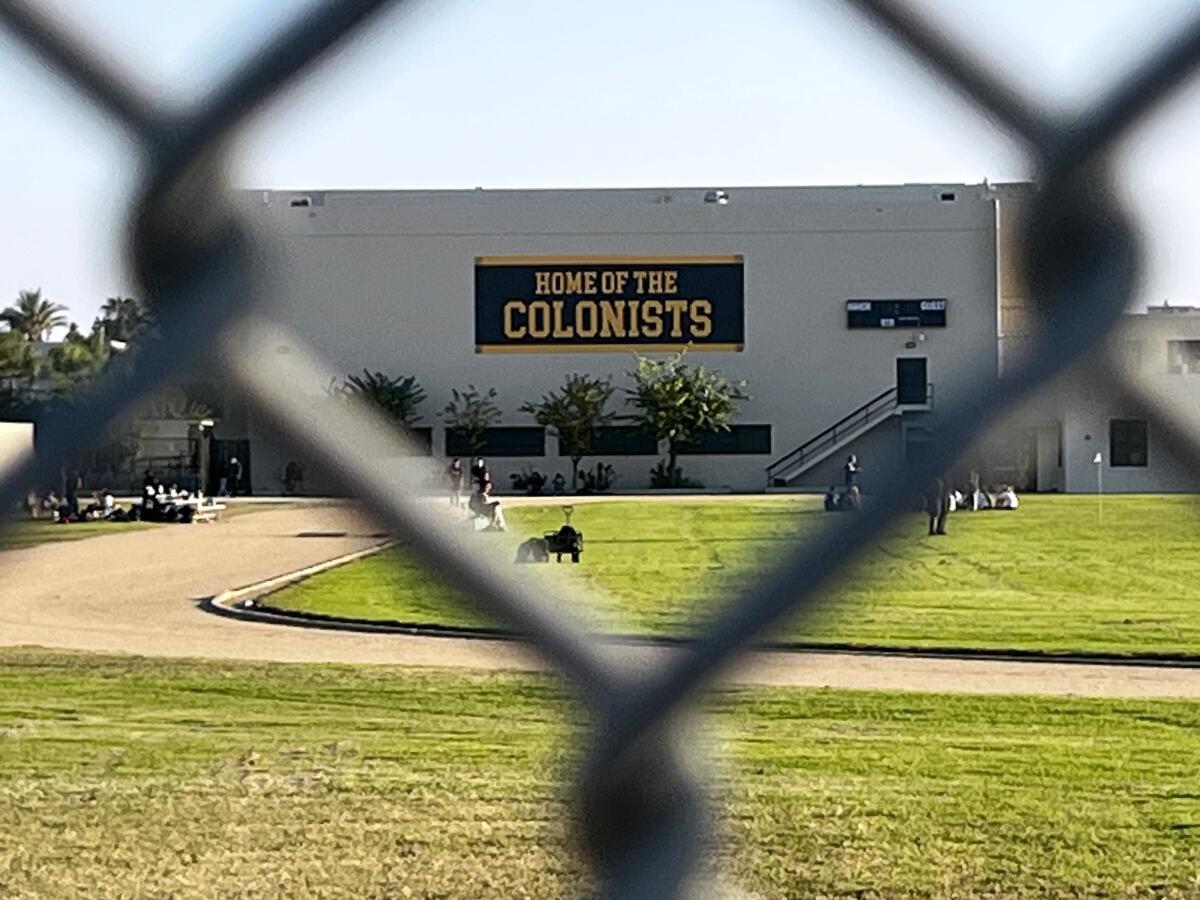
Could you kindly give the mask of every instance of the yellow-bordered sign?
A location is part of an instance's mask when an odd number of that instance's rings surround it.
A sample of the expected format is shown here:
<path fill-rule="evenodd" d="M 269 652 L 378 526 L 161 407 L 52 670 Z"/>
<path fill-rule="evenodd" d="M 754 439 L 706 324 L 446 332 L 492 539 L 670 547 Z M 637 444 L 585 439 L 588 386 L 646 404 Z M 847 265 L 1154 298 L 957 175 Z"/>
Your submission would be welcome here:
<path fill-rule="evenodd" d="M 512 256 L 477 256 L 475 263 L 475 344 L 478 352 L 609 352 L 619 350 L 742 350 L 744 345 L 744 261 L 741 255 L 621 256 Z"/>

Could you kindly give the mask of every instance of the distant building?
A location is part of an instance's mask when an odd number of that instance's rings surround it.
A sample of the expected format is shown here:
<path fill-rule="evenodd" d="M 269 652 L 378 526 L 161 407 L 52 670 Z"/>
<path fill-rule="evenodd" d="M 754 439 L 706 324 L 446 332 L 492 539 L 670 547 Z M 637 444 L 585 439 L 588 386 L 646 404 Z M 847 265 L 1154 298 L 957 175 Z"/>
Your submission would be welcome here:
<path fill-rule="evenodd" d="M 868 461 L 900 460 L 937 435 L 941 411 L 967 398 L 969 372 L 998 372 L 1020 359 L 1032 328 L 1032 302 L 1013 265 L 1031 185 L 936 185 L 691 189 L 246 192 L 246 209 L 283 234 L 283 253 L 267 314 L 291 329 L 341 374 L 372 370 L 416 376 L 429 395 L 417 433 L 437 469 L 449 455 L 485 454 L 501 488 L 521 469 L 570 473 L 555 441 L 518 407 L 557 387 L 572 371 L 607 377 L 625 388 L 634 351 L 656 353 L 688 348 L 688 359 L 746 383 L 749 395 L 731 432 L 711 435 L 680 457 L 685 474 L 714 489 L 821 489 L 839 480 L 841 463 L 852 450 Z M 1037 399 L 1003 434 L 982 442 L 974 462 L 986 477 L 1028 490 L 1095 490 L 1094 453 L 1102 451 L 1106 490 L 1185 490 L 1190 483 L 1166 455 L 1153 422 L 1104 393 L 1093 397 L 1086 379 Z M 1126 329 L 1148 365 L 1185 394 L 1200 386 L 1200 315 L 1172 311 L 1129 316 Z M 237 452 L 256 491 L 278 492 L 284 469 L 299 453 L 235 398 L 212 432 L 223 445 L 215 460 Z M 624 419 L 605 432 L 593 458 L 615 466 L 618 490 L 643 489 L 662 450 Z M 495 387 L 504 416 L 481 449 L 468 447 L 439 420 L 452 388 Z M 321 490 L 329 480 L 307 465 L 307 489 Z M 328 384 L 292 385 L 299 394 L 324 395 Z"/>

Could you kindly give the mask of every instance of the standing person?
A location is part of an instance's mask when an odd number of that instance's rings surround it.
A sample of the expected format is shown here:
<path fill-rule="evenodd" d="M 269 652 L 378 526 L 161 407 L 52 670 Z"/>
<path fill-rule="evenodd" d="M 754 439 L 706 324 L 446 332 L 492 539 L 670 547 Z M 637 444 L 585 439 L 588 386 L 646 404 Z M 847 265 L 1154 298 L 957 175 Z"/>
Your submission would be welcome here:
<path fill-rule="evenodd" d="M 231 457 L 227 467 L 227 486 L 230 497 L 237 497 L 243 472 L 243 467 L 240 461 L 235 457 Z"/>
<path fill-rule="evenodd" d="M 82 487 L 82 478 L 76 471 L 72 470 L 67 473 L 65 494 L 66 506 L 72 519 L 79 519 L 79 492 Z"/>
<path fill-rule="evenodd" d="M 946 521 L 950 507 L 950 494 L 946 481 L 940 477 L 934 481 L 927 493 L 925 501 L 926 511 L 929 517 L 929 535 L 946 535 Z"/>
<path fill-rule="evenodd" d="M 849 488 L 857 485 L 861 467 L 857 455 L 852 453 L 848 458 L 844 466 L 845 480 L 845 487 Z"/>
<path fill-rule="evenodd" d="M 458 457 L 454 457 L 451 462 L 447 470 L 450 494 L 450 502 L 452 507 L 457 509 L 461 507 L 461 497 L 464 475 L 462 464 Z"/>
<path fill-rule="evenodd" d="M 291 494 L 295 493 L 299 484 L 303 482 L 303 469 L 297 461 L 292 460 L 286 463 L 283 481 L 285 492 Z"/>
<path fill-rule="evenodd" d="M 472 466 L 470 472 L 471 477 L 477 488 L 482 489 L 484 485 L 491 483 L 491 477 L 485 461 L 482 457 L 478 457 Z"/>

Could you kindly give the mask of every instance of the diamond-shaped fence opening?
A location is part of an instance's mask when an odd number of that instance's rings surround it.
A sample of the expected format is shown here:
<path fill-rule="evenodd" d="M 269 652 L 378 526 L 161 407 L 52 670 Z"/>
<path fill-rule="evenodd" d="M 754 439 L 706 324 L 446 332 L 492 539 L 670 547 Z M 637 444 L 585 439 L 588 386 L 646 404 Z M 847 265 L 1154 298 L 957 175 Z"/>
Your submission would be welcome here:
<path fill-rule="evenodd" d="M 1133 296 L 1140 264 L 1137 233 L 1114 197 L 1110 160 L 1114 147 L 1151 108 L 1191 75 L 1200 58 L 1200 17 L 1096 106 L 1068 119 L 1052 118 L 905 5 L 884 0 L 846 0 L 1026 147 L 1036 167 L 1038 188 L 1018 264 L 1036 302 L 1037 338 L 1024 361 L 996 386 L 993 371 L 975 371 L 970 406 L 945 410 L 947 426 L 921 460 L 879 475 L 883 487 L 870 508 L 802 546 L 726 600 L 724 607 L 691 645 L 654 667 L 633 668 L 557 603 L 566 587 L 556 582 L 540 583 L 479 558 L 412 488 L 422 473 L 389 450 L 398 438 L 368 412 L 339 403 L 320 408 L 294 397 L 289 384 L 329 380 L 321 361 L 307 351 L 279 357 L 255 349 L 304 341 L 255 316 L 256 302 L 266 295 L 271 237 L 244 220 L 223 178 L 224 153 L 236 128 L 278 89 L 400 0 L 332 0 L 297 21 L 234 72 L 198 110 L 182 117 L 149 101 L 33 3 L 12 0 L 0 5 L 0 21 L 75 89 L 131 133 L 143 151 L 146 172 L 129 237 L 129 258 L 161 321 L 161 334 L 141 350 L 131 366 L 108 374 L 83 404 L 40 421 L 37 452 L 2 475 L 0 498 L 7 504 L 93 440 L 126 408 L 192 362 L 179 348 L 213 354 L 190 338 L 195 333 L 213 334 L 224 370 L 258 412 L 337 476 L 341 488 L 357 497 L 423 560 L 499 622 L 520 633 L 577 687 L 591 719 L 589 754 L 579 777 L 578 814 L 604 897 L 669 897 L 693 891 L 708 829 L 703 789 L 685 769 L 675 746 L 677 713 L 772 624 L 813 607 L 825 586 L 908 506 L 911 485 L 927 483 L 953 464 L 976 436 L 977 425 L 995 418 L 1084 354 L 1097 349 Z M 1190 462 L 1200 462 L 1200 431 L 1188 410 L 1112 362 L 1103 373 L 1112 386 L 1173 423 L 1167 439 Z"/>

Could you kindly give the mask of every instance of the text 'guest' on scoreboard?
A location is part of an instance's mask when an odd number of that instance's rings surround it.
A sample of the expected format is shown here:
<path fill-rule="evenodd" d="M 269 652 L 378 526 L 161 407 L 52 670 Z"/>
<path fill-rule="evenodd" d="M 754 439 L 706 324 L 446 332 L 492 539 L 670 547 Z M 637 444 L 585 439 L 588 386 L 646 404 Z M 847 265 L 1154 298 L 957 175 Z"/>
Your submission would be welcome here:
<path fill-rule="evenodd" d="M 642 351 L 682 349 L 740 351 L 744 346 L 744 261 L 742 255 L 682 256 L 482 256 L 475 259 L 475 343 L 477 352 L 564 352 L 637 350 Z"/>

